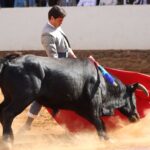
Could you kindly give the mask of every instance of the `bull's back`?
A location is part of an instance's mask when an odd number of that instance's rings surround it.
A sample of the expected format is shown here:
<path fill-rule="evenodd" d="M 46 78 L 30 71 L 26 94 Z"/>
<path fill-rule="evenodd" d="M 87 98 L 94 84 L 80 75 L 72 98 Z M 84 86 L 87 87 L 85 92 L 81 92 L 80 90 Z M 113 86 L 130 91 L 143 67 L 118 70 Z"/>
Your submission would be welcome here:
<path fill-rule="evenodd" d="M 24 70 L 24 73 L 30 77 L 31 75 L 36 78 L 37 78 L 41 81 L 41 85 L 38 84 L 39 93 L 38 93 L 36 98 L 44 104 L 45 103 L 50 103 L 47 105 L 52 106 L 50 105 L 64 104 L 67 102 L 73 103 L 80 100 L 86 98 L 89 94 L 88 88 L 89 84 L 91 89 L 94 85 L 97 79 L 97 71 L 93 63 L 92 63 L 87 59 L 76 59 L 64 58 L 58 59 L 46 57 L 31 55 L 25 55 L 14 60 L 11 62 L 17 66 L 22 66 L 22 70 Z M 33 86 L 31 87 L 37 87 L 35 86 L 37 85 Z"/>
<path fill-rule="evenodd" d="M 82 60 L 78 59 L 49 59 L 49 61 L 45 63 L 44 63 L 43 67 L 45 71 L 45 77 L 43 81 L 41 93 L 41 95 L 45 97 L 46 96 L 50 103 L 58 104 L 62 103 L 63 104 L 70 102 L 70 103 L 74 102 L 81 101 L 83 98 L 88 97 L 87 94 L 87 84 L 91 82 L 92 82 L 93 85 L 93 79 L 96 83 L 97 77 L 97 72 L 95 66 L 90 62 L 86 59 Z"/>

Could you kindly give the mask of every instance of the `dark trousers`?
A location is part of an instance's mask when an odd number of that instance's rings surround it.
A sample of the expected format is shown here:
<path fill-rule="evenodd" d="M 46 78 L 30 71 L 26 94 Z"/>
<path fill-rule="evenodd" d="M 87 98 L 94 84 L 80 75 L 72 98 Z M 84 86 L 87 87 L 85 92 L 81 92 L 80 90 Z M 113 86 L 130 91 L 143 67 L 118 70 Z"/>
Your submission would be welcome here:
<path fill-rule="evenodd" d="M 0 3 L 1 7 L 7 8 L 8 7 L 14 7 L 14 0 L 0 0 Z"/>
<path fill-rule="evenodd" d="M 41 7 L 45 7 L 46 5 L 47 0 L 36 0 L 37 6 Z M 56 5 L 58 1 L 59 0 L 48 0 L 48 5 L 51 6 Z"/>

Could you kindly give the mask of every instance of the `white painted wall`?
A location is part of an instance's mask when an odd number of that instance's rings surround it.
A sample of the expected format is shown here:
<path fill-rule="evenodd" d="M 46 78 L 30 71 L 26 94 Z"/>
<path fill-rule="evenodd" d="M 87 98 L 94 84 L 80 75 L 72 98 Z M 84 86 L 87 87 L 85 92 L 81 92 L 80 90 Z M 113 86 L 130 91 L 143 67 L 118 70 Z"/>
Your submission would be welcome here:
<path fill-rule="evenodd" d="M 86 7 L 64 7 L 68 14 L 64 21 L 62 26 L 70 41 L 73 49 L 87 49 L 91 50 L 100 49 L 150 49 L 150 5 L 142 5 L 138 6 L 136 5 L 132 6 L 128 5 L 122 6 L 108 6 Z M 42 50 L 43 48 L 40 42 L 40 37 L 41 31 L 43 27 L 47 21 L 47 13 L 50 8 L 46 7 L 42 8 L 22 8 L 0 9 L 0 50 Z"/>

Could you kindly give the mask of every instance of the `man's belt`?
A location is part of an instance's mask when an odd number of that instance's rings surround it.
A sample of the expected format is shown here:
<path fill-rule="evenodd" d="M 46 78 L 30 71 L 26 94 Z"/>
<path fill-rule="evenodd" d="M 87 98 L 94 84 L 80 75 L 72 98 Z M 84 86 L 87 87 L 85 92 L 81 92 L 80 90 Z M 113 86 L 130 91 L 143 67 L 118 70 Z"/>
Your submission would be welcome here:
<path fill-rule="evenodd" d="M 58 52 L 58 58 L 67 58 L 68 56 L 68 52 Z"/>

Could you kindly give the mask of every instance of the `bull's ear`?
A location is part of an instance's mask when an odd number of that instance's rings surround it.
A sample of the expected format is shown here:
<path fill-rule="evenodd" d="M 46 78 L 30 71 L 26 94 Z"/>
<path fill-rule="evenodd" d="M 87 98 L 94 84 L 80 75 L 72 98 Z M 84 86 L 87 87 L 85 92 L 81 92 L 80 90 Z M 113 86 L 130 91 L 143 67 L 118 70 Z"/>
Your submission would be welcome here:
<path fill-rule="evenodd" d="M 131 90 L 133 93 L 136 89 L 140 89 L 141 90 L 149 97 L 149 93 L 147 89 L 143 84 L 139 83 L 135 83 L 131 85 Z"/>
<path fill-rule="evenodd" d="M 138 87 L 138 83 L 133 83 L 135 84 L 127 85 L 126 86 L 127 90 L 126 88 L 128 94 L 129 92 L 131 94 L 135 92 L 135 91 Z"/>
<path fill-rule="evenodd" d="M 138 87 L 138 83 L 135 83 L 131 85 L 132 92 L 134 92 Z"/>

